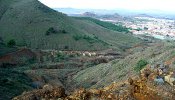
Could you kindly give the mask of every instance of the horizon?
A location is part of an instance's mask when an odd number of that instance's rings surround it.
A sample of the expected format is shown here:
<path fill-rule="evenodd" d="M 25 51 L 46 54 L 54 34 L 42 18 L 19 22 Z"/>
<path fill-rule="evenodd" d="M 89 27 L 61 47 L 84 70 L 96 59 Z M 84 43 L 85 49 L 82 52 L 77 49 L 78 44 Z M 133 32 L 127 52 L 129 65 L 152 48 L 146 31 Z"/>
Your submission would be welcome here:
<path fill-rule="evenodd" d="M 133 11 L 147 11 L 162 12 L 173 13 L 175 10 L 175 5 L 174 7 L 175 1 L 173 0 L 153 0 L 155 1 L 149 0 L 116 0 L 95 0 L 97 1 L 90 0 L 86 1 L 78 0 L 54 0 L 54 2 L 51 0 L 38 0 L 41 2 L 51 8 L 67 8 L 84 9 L 99 9 L 112 10 L 123 9 Z"/>

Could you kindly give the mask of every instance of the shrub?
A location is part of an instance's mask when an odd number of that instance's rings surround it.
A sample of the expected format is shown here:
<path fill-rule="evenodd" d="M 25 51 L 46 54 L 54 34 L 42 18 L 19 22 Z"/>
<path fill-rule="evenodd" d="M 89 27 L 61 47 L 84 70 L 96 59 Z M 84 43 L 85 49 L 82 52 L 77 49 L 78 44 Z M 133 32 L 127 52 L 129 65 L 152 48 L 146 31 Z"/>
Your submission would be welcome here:
<path fill-rule="evenodd" d="M 56 60 L 59 61 L 67 60 L 69 57 L 69 56 L 63 53 L 58 53 L 57 56 Z"/>
<path fill-rule="evenodd" d="M 78 41 L 78 40 L 82 39 L 82 36 L 80 35 L 75 35 L 73 36 L 74 40 Z"/>
<path fill-rule="evenodd" d="M 97 40 L 89 36 L 85 35 L 84 34 L 83 39 L 84 39 L 91 44 L 95 42 Z"/>
<path fill-rule="evenodd" d="M 93 37 L 98 40 L 99 38 L 96 36 Z"/>
<path fill-rule="evenodd" d="M 64 49 L 67 49 L 65 50 L 69 49 L 69 46 L 65 46 Z"/>
<path fill-rule="evenodd" d="M 137 71 L 139 71 L 145 67 L 145 66 L 149 63 L 145 60 L 142 59 L 138 61 L 136 66 L 135 69 Z"/>
<path fill-rule="evenodd" d="M 28 63 L 31 64 L 36 63 L 36 59 L 34 58 L 32 58 L 28 60 Z"/>
<path fill-rule="evenodd" d="M 57 58 L 62 59 L 64 59 L 65 55 L 62 53 L 58 53 L 57 56 Z"/>
<path fill-rule="evenodd" d="M 47 35 L 47 36 L 51 34 L 48 32 L 47 31 L 45 35 Z"/>
<path fill-rule="evenodd" d="M 66 30 L 65 31 L 64 29 L 60 31 L 65 34 L 66 32 L 67 34 Z"/>
<path fill-rule="evenodd" d="M 12 47 L 16 45 L 16 41 L 13 39 L 12 39 L 8 41 L 7 45 L 10 47 Z"/>
<path fill-rule="evenodd" d="M 44 34 L 49 35 L 53 33 L 54 33 L 54 34 L 58 32 L 52 27 L 50 27 L 46 32 L 46 33 Z"/>
<path fill-rule="evenodd" d="M 103 42 L 101 41 L 100 41 L 98 37 L 97 36 L 91 37 L 93 36 L 83 35 L 75 35 L 73 36 L 74 40 L 79 41 L 77 40 L 84 39 L 85 40 L 91 44 L 97 42 Z"/>
<path fill-rule="evenodd" d="M 84 34 L 83 39 L 89 40 L 93 39 L 89 36 L 85 35 Z"/>

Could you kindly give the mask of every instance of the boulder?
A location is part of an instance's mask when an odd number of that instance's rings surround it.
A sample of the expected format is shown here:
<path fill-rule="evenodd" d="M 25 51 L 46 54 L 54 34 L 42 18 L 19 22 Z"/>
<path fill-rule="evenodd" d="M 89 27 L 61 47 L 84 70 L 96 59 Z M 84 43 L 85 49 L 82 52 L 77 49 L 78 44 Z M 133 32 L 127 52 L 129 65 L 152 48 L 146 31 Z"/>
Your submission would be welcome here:
<path fill-rule="evenodd" d="M 166 75 L 168 76 L 164 76 L 165 81 L 169 83 L 170 85 L 174 86 L 175 77 L 172 77 L 172 75 Z"/>
<path fill-rule="evenodd" d="M 41 89 L 44 85 L 44 83 L 39 81 L 34 81 L 36 82 L 32 82 L 31 86 L 36 89 Z"/>
<path fill-rule="evenodd" d="M 164 82 L 163 78 L 155 78 L 154 81 L 157 85 L 163 85 L 164 83 Z"/>
<path fill-rule="evenodd" d="M 43 86 L 43 90 L 45 91 L 49 91 L 49 92 L 53 90 L 54 89 L 52 85 L 48 84 L 47 84 Z"/>

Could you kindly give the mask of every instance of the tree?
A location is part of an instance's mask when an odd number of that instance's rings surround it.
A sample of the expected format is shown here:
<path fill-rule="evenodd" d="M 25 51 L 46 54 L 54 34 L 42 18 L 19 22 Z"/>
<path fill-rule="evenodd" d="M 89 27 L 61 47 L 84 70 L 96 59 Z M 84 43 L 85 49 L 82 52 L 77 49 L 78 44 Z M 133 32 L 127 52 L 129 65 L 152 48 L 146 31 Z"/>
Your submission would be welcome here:
<path fill-rule="evenodd" d="M 64 49 L 67 49 L 65 50 L 69 49 L 69 46 L 65 46 Z"/>
<path fill-rule="evenodd" d="M 10 47 L 12 47 L 16 45 L 16 41 L 13 39 L 12 39 L 8 41 L 7 45 Z"/>

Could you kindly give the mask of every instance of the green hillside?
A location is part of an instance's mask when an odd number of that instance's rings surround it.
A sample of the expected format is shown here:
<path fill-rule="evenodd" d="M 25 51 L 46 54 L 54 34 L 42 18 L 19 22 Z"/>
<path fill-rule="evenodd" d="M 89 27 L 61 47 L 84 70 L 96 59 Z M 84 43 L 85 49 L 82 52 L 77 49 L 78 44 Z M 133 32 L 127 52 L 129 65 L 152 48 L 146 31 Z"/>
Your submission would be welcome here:
<path fill-rule="evenodd" d="M 36 0 L 0 0 L 0 35 L 4 40 L 6 44 L 9 40 L 14 39 L 19 46 L 27 46 L 32 48 L 49 49 L 54 49 L 89 50 L 98 50 L 105 49 L 110 47 L 114 47 L 117 49 L 121 50 L 135 44 L 140 42 L 141 41 L 137 38 L 136 38 L 129 34 L 125 34 L 115 31 L 111 30 L 111 28 L 97 24 L 96 22 L 74 18 L 69 17 L 63 13 L 57 12 L 44 5 L 38 1 Z"/>
<path fill-rule="evenodd" d="M 148 91 L 149 87 L 145 87 L 145 85 L 134 84 L 139 83 L 136 79 L 135 81 L 129 80 L 128 84 L 122 83 L 126 80 L 138 76 L 141 69 L 148 65 L 154 67 L 150 73 L 146 71 L 143 76 L 146 77 L 150 76 L 152 71 L 154 79 L 151 77 L 154 81 L 160 78 L 164 79 L 165 74 L 171 78 L 171 74 L 175 68 L 175 49 L 174 40 L 160 40 L 144 35 L 132 35 L 126 27 L 87 17 L 71 17 L 56 11 L 46 6 L 37 0 L 0 0 L 0 78 L 0 100 L 10 100 L 21 94 L 24 95 L 25 100 L 36 100 L 34 99 L 50 100 L 54 96 L 53 100 L 65 99 L 59 95 L 69 96 L 75 89 L 77 94 L 75 97 L 79 96 L 83 99 L 92 99 L 90 95 L 98 96 L 103 99 L 106 95 L 111 100 L 113 96 L 126 97 L 119 94 L 124 94 L 135 95 L 132 93 L 136 90 L 136 95 L 140 96 L 138 93 L 147 94 L 149 93 L 155 95 L 155 94 Z M 172 91 L 160 91 L 168 97 L 175 97 L 166 93 L 170 92 L 174 93 L 173 87 L 167 87 Z M 158 75 L 160 71 L 165 72 L 161 75 Z M 165 88 L 161 83 L 159 88 Z M 114 82 L 121 82 L 115 86 Z M 98 88 L 99 92 L 95 90 L 91 88 Z M 40 91 L 34 93 L 27 91 Z M 146 90 L 146 92 L 140 91 L 141 89 Z M 155 91 L 158 96 L 162 95 Z M 110 85 L 108 89 L 104 87 Z M 157 68 L 162 66 L 166 68 Z M 66 91 L 66 95 L 65 94 L 61 93 Z M 168 85 L 166 81 L 164 85 Z M 83 96 L 78 94 L 83 93 Z M 59 91 L 56 90 L 58 86 Z M 85 88 L 89 91 L 82 89 Z M 88 91 L 94 92 L 93 94 Z M 141 82 L 145 80 L 141 80 Z M 65 98 L 70 99 L 72 98 Z"/>
<path fill-rule="evenodd" d="M 100 21 L 100 20 L 88 17 L 75 17 L 76 19 L 87 20 L 91 21 L 105 28 L 116 31 L 120 32 L 129 33 L 129 29 L 124 26 L 120 25 L 116 25 L 112 23 L 108 22 Z"/>
<path fill-rule="evenodd" d="M 136 69 L 136 67 L 139 61 L 147 61 L 149 65 L 150 63 L 151 65 L 156 64 L 163 64 L 164 62 L 168 62 L 174 59 L 175 53 L 174 43 L 164 43 L 160 42 L 160 43 L 154 45 L 145 49 L 146 50 L 142 49 L 138 50 L 134 54 L 126 56 L 124 59 L 118 60 L 114 60 L 109 63 L 105 64 L 100 64 L 96 66 L 91 67 L 83 70 L 74 75 L 73 78 L 72 82 L 73 82 L 75 86 L 81 86 L 87 88 L 91 88 L 89 87 L 96 88 L 103 87 L 108 85 L 112 83 L 113 82 L 119 82 L 123 80 L 127 80 L 129 77 L 134 76 L 138 74 L 138 72 Z M 174 69 L 175 67 L 174 68 L 175 63 L 173 61 L 172 64 L 169 66 Z"/>
<path fill-rule="evenodd" d="M 0 38 L 0 56 L 1 56 L 8 53 L 12 52 L 17 50 L 17 48 L 10 47 L 4 44 L 4 43 L 1 37 Z"/>

